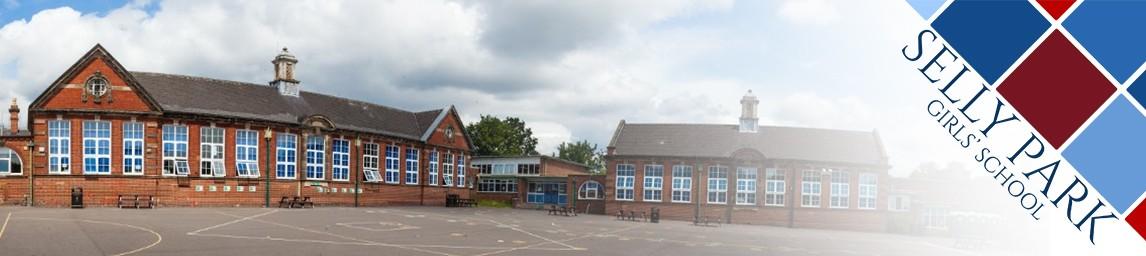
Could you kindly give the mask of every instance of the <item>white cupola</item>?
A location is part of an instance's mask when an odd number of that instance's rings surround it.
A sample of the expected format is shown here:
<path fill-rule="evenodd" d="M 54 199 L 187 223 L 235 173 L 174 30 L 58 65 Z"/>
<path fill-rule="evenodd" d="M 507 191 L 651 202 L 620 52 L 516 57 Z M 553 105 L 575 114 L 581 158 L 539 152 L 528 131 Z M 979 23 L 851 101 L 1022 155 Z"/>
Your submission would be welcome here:
<path fill-rule="evenodd" d="M 271 86 L 276 87 L 279 91 L 281 95 L 299 97 L 299 81 L 294 78 L 294 68 L 298 61 L 296 57 L 289 52 L 287 48 L 284 47 L 280 53 L 272 60 L 275 70 L 275 79 L 270 82 Z"/>
<path fill-rule="evenodd" d="M 745 96 L 744 95 L 740 101 L 742 108 L 742 114 L 740 118 L 740 122 L 739 131 L 742 133 L 756 133 L 759 127 L 757 113 L 757 107 L 759 100 L 753 95 L 750 89 Z"/>

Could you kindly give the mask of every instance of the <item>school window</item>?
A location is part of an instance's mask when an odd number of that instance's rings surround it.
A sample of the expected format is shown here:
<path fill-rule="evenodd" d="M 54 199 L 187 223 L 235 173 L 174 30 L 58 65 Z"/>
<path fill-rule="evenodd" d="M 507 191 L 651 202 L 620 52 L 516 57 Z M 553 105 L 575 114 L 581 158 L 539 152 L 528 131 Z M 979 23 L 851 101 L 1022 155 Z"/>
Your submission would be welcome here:
<path fill-rule="evenodd" d="M 293 134 L 283 133 L 279 133 L 276 144 L 276 177 L 282 179 L 296 179 L 297 155 L 297 136 Z"/>
<path fill-rule="evenodd" d="M 177 125 L 171 124 L 162 126 L 162 135 L 163 153 L 162 157 L 163 165 L 163 175 L 187 176 L 189 172 L 188 153 L 188 127 L 184 125 Z"/>
<path fill-rule="evenodd" d="M 83 169 L 84 174 L 110 174 L 111 151 L 110 147 L 111 141 L 111 121 L 83 121 Z"/>
<path fill-rule="evenodd" d="M 818 171 L 810 170 L 806 170 L 802 172 L 801 195 L 801 207 L 820 207 L 821 195 L 821 176 Z"/>
<path fill-rule="evenodd" d="M 201 144 L 200 147 L 200 177 L 221 177 L 225 176 L 224 154 L 224 141 L 225 131 L 223 128 L 211 127 L 202 127 L 200 133 Z"/>
<path fill-rule="evenodd" d="M 785 202 L 786 180 L 786 176 L 784 171 L 779 170 L 772 168 L 766 169 L 765 206 L 784 206 Z"/>
<path fill-rule="evenodd" d="M 858 207 L 861 209 L 876 209 L 877 193 L 877 176 L 874 174 L 866 173 L 860 175 L 859 184 L 859 203 Z"/>
<path fill-rule="evenodd" d="M 23 164 L 19 155 L 14 151 L 8 148 L 0 147 L 0 176 L 13 175 L 22 175 L 22 168 Z"/>
<path fill-rule="evenodd" d="M 429 153 L 428 160 L 429 161 L 428 168 L 428 175 L 429 173 L 428 181 L 428 185 L 433 186 L 438 186 L 438 153 L 435 149 Z"/>
<path fill-rule="evenodd" d="M 387 145 L 385 153 L 386 154 L 385 159 L 386 168 L 385 171 L 385 182 L 394 184 L 399 183 L 399 147 L 396 145 Z"/>
<path fill-rule="evenodd" d="M 707 202 L 713 204 L 723 204 L 727 203 L 727 197 L 728 183 L 727 179 L 728 175 L 728 168 L 723 166 L 711 166 L 709 169 L 709 176 L 707 180 L 708 183 L 707 188 Z"/>
<path fill-rule="evenodd" d="M 456 156 L 457 183 L 457 187 L 466 187 L 467 183 L 466 177 L 465 156 L 466 155 L 460 154 Z"/>
<path fill-rule="evenodd" d="M 372 143 L 364 144 L 363 151 L 363 173 L 367 182 L 379 182 L 382 178 L 379 169 L 379 152 L 380 148 L 379 144 Z"/>
<path fill-rule="evenodd" d="M 616 168 L 616 200 L 634 200 L 634 195 L 635 169 L 634 165 L 628 164 L 619 164 Z"/>
<path fill-rule="evenodd" d="M 48 122 L 49 130 L 49 173 L 54 174 L 70 174 L 70 135 L 71 137 L 70 123 L 66 120 L 52 120 Z"/>
<path fill-rule="evenodd" d="M 672 189 L 671 202 L 684 202 L 686 203 L 691 201 L 691 194 L 692 166 L 684 165 L 674 165 L 672 173 Z"/>
<path fill-rule="evenodd" d="M 450 153 L 443 153 L 443 159 L 442 164 L 443 186 L 453 186 L 453 164 L 452 166 L 453 158 Z"/>
<path fill-rule="evenodd" d="M 601 192 L 603 185 L 596 181 L 588 181 L 583 183 L 579 189 L 578 195 L 578 199 L 601 199 Z"/>
<path fill-rule="evenodd" d="M 419 150 L 414 148 L 406 148 L 406 153 L 405 184 L 418 184 L 419 176 L 419 156 L 420 158 Z"/>
<path fill-rule="evenodd" d="M 737 188 L 736 197 L 736 205 L 755 205 L 757 200 L 756 199 L 757 177 L 758 173 L 756 168 L 742 167 L 738 167 L 736 175 Z"/>
<path fill-rule="evenodd" d="M 307 136 L 306 149 L 306 179 L 318 179 L 320 180 L 325 178 L 325 139 L 323 136 L 315 135 Z"/>
<path fill-rule="evenodd" d="M 140 122 L 125 122 L 123 125 L 123 161 L 122 170 L 125 175 L 142 175 L 144 168 L 144 124 Z"/>
<path fill-rule="evenodd" d="M 332 179 L 340 181 L 349 181 L 349 173 L 350 141 L 341 139 L 335 139 L 332 143 Z"/>
<path fill-rule="evenodd" d="M 836 170 L 831 173 L 831 188 L 830 208 L 849 208 L 849 192 L 850 188 L 849 183 L 849 175 L 847 171 Z"/>
<path fill-rule="evenodd" d="M 480 178 L 478 184 L 478 192 L 499 193 L 517 193 L 517 180 L 514 178 Z"/>
<path fill-rule="evenodd" d="M 257 131 L 253 130 L 238 130 L 236 133 L 236 169 L 238 177 L 259 177 L 260 172 L 258 162 L 258 151 L 259 135 Z"/>
<path fill-rule="evenodd" d="M 523 175 L 540 176 L 540 171 L 539 164 L 518 164 L 516 166 L 518 175 Z M 510 171 L 515 165 L 507 164 L 498 164 L 506 169 L 499 172 L 510 175 L 514 174 Z M 494 173 L 497 174 L 499 173 L 498 166 L 494 166 Z"/>
<path fill-rule="evenodd" d="M 662 201 L 663 172 L 664 168 L 663 165 L 646 165 L 644 172 L 643 195 L 643 201 Z"/>

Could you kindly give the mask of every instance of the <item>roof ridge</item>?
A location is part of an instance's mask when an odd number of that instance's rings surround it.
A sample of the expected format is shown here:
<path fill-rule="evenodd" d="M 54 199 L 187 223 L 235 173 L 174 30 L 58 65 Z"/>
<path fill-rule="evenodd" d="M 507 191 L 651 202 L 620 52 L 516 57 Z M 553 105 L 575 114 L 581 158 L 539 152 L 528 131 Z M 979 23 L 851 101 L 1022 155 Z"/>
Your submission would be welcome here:
<path fill-rule="evenodd" d="M 872 133 L 872 131 L 859 130 L 817 127 L 799 126 L 782 125 L 759 125 L 759 127 L 770 128 L 797 129 L 832 131 L 854 132 L 865 133 Z M 704 123 L 636 123 L 626 122 L 625 125 L 648 126 L 669 126 L 673 125 L 680 126 L 727 126 L 736 127 L 736 124 L 726 124 Z"/>

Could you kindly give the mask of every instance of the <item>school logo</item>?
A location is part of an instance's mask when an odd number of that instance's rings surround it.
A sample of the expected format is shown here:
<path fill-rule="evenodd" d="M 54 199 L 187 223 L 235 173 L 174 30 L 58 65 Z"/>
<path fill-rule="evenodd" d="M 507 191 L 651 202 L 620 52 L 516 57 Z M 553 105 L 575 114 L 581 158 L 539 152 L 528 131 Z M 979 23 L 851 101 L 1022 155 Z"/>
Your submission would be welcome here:
<path fill-rule="evenodd" d="M 928 104 L 928 111 L 963 147 L 976 153 L 975 158 L 1033 218 L 1039 219 L 1040 210 L 1058 209 L 1079 232 L 1089 232 L 1090 243 L 1095 243 L 1095 231 L 1118 221 L 1125 221 L 1146 238 L 1146 207 L 1140 203 L 1146 190 L 1146 78 L 1142 75 L 1146 61 L 1146 1 L 1078 1 L 1070 0 L 1006 1 L 942 0 L 912 1 L 911 5 L 931 24 L 902 48 L 902 53 L 942 95 Z M 998 142 L 996 147 L 984 142 L 1006 140 L 992 132 L 1000 127 L 1023 123 L 1034 129 L 1018 143 Z M 1059 169 L 1069 163 L 1079 175 L 1064 175 Z M 1061 153 L 1061 158 L 1043 157 L 1053 150 Z M 968 83 L 975 74 L 982 78 Z M 1031 168 L 1018 168 L 1025 163 Z"/>

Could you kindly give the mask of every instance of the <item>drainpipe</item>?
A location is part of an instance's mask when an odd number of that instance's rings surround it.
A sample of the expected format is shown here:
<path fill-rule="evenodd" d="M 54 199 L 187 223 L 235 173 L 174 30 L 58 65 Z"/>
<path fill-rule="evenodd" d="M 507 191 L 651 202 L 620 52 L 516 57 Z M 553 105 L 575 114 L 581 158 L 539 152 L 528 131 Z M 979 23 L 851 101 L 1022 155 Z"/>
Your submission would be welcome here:
<path fill-rule="evenodd" d="M 270 152 L 271 148 L 270 146 L 273 136 L 273 131 L 268 127 L 264 133 L 265 144 L 266 154 L 264 161 L 266 167 L 264 171 L 265 187 L 264 189 L 265 193 L 265 208 L 270 208 L 270 198 L 271 182 L 270 173 L 273 169 L 271 167 L 270 156 L 271 156 Z"/>
<path fill-rule="evenodd" d="M 361 137 L 356 137 L 355 142 L 355 155 L 359 160 L 357 166 L 357 171 L 354 176 L 355 176 L 354 206 L 355 207 L 359 207 L 360 187 L 361 177 L 363 170 L 361 161 L 364 160 L 362 156 L 361 141 Z"/>
<path fill-rule="evenodd" d="M 35 166 L 35 145 L 34 141 L 30 141 L 27 145 L 28 150 L 28 154 L 30 161 L 31 170 L 26 172 L 29 176 L 29 187 L 27 207 L 34 207 L 34 188 Z"/>

